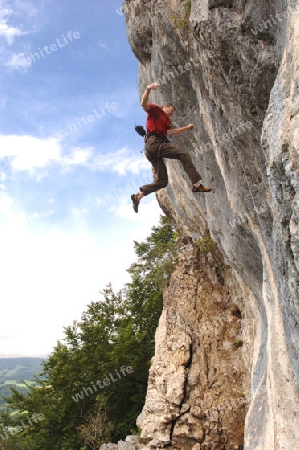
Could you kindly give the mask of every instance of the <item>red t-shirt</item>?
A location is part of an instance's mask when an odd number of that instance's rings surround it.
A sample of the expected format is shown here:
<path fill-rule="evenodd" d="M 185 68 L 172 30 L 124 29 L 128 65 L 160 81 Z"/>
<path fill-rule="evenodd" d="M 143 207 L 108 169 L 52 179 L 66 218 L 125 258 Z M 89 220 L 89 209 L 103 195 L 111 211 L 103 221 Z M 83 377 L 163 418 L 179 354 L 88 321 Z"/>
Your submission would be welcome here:
<path fill-rule="evenodd" d="M 150 109 L 148 112 L 146 124 L 147 133 L 150 134 L 148 133 L 154 132 L 163 136 L 167 136 L 167 132 L 171 127 L 170 120 L 166 113 L 162 110 L 162 108 L 157 105 L 153 104 L 150 103 Z"/>

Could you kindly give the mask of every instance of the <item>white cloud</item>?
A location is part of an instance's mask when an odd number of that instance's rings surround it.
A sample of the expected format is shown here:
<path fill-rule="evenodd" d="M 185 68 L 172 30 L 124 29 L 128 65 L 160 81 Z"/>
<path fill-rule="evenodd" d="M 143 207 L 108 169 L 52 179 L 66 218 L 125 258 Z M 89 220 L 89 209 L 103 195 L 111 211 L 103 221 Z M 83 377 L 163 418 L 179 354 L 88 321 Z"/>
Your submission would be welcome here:
<path fill-rule="evenodd" d="M 60 141 L 55 138 L 39 138 L 27 135 L 23 136 L 10 135 L 0 136 L 0 160 L 5 158 L 10 161 L 12 169 L 19 171 L 24 171 L 33 172 L 38 169 L 44 168 L 52 163 L 59 163 L 65 170 L 72 166 L 79 165 L 87 166 L 93 158 L 93 147 L 81 148 L 77 147 L 72 149 L 63 155 Z"/>
<path fill-rule="evenodd" d="M 149 235 L 152 226 L 156 225 L 161 211 L 154 197 L 148 204 L 144 203 L 141 215 L 137 218 L 132 210 L 128 213 L 123 206 L 116 208 L 115 213 L 119 219 L 126 218 L 117 236 L 107 234 L 105 230 L 102 237 L 100 228 L 95 235 L 84 224 L 85 211 L 74 208 L 73 213 L 76 225 L 72 231 L 66 231 L 52 227 L 37 231 L 33 229 L 31 220 L 17 210 L 12 198 L 5 195 L 0 200 L 0 208 L 5 214 L 5 220 L 0 221 L 0 271 L 1 275 L 0 292 L 1 304 L 0 327 L 2 336 L 0 356 L 41 355 L 51 352 L 57 340 L 63 338 L 63 328 L 72 324 L 73 320 L 79 320 L 88 303 L 99 300 L 99 293 L 110 281 L 116 291 L 130 280 L 126 270 L 135 259 L 133 240 L 142 240 Z"/>
<path fill-rule="evenodd" d="M 139 176 L 138 180 L 134 176 L 130 181 L 126 180 L 126 184 L 125 184 L 120 188 L 112 190 L 102 196 L 97 196 L 94 203 L 97 208 L 106 207 L 110 205 L 114 205 L 113 208 L 120 207 L 124 204 L 124 208 L 131 194 L 139 192 L 140 186 L 151 183 L 153 178 L 151 170 L 147 171 L 143 171 Z M 146 203 L 149 199 L 143 199 L 142 204 Z"/>
<path fill-rule="evenodd" d="M 8 136 L 0 136 L 0 158 L 7 158 L 11 160 L 11 164 L 13 169 L 21 171 L 32 171 L 37 168 L 42 168 L 54 161 L 61 161 L 61 152 L 60 145 L 57 139 L 52 138 L 46 139 L 40 139 L 30 136 L 16 136 L 12 135 Z"/>
<path fill-rule="evenodd" d="M 17 0 L 12 0 L 10 1 L 2 1 L 0 5 L 0 37 L 2 36 L 10 47 L 12 45 L 16 37 L 27 35 L 30 31 L 24 31 L 17 27 L 9 23 L 11 18 L 15 19 L 21 12 L 23 21 L 25 17 L 29 19 L 36 16 L 37 12 L 37 8 L 33 6 L 32 2 Z"/>
<path fill-rule="evenodd" d="M 18 171 L 26 171 L 32 173 L 39 169 L 45 168 L 53 163 L 58 163 L 65 169 L 75 165 L 87 165 L 93 154 L 93 148 L 87 148 L 83 149 L 77 148 L 72 149 L 67 155 L 63 155 L 60 141 L 55 138 L 38 138 L 26 135 L 24 136 L 8 135 L 6 136 L 0 135 L 0 160 L 3 159 L 10 161 L 12 169 Z"/>
<path fill-rule="evenodd" d="M 33 2 L 29 1 L 15 0 L 14 6 L 14 10 L 16 10 L 19 12 L 23 10 L 25 15 L 30 18 L 31 17 L 36 17 L 38 12 L 40 11 L 42 7 L 42 3 L 36 4 L 34 6 Z"/>
<path fill-rule="evenodd" d="M 54 209 L 50 209 L 42 213 L 39 213 L 35 212 L 31 214 L 28 218 L 34 220 L 39 220 L 39 219 L 51 216 L 55 213 L 55 211 Z"/>
<path fill-rule="evenodd" d="M 13 200 L 10 196 L 3 192 L 0 192 L 0 213 L 5 214 L 7 214 L 10 210 Z"/>
<path fill-rule="evenodd" d="M 32 63 L 32 59 L 30 57 L 26 57 L 24 52 L 18 53 L 13 52 L 6 55 L 6 58 L 4 62 L 4 66 L 10 67 L 13 69 L 18 69 L 22 71 L 23 72 L 27 72 L 28 69 Z"/>
<path fill-rule="evenodd" d="M 13 41 L 16 36 L 21 36 L 27 33 L 20 30 L 20 29 L 13 26 L 9 26 L 7 22 L 8 22 L 9 17 L 14 14 L 14 13 L 13 9 L 5 7 L 1 9 L 0 14 L 0 36 L 3 36 L 9 45 L 12 45 Z"/>
<path fill-rule="evenodd" d="M 32 230 L 26 217 L 15 210 L 12 202 L 6 197 L 1 201 L 2 209 L 6 216 L 5 222 L 0 223 L 0 246 L 1 250 L 0 263 L 1 282 L 0 293 L 3 307 L 0 319 L 2 333 L 17 335 L 18 337 L 7 342 L 7 348 L 2 341 L 2 351 L 9 351 L 28 352 L 28 343 L 31 347 L 31 351 L 38 353 L 50 351 L 51 347 L 56 344 L 56 338 L 61 338 L 63 326 L 67 326 L 80 317 L 86 303 L 96 299 L 97 291 L 100 286 L 99 273 L 99 264 L 102 253 L 96 244 L 96 238 L 84 230 L 77 229 L 67 233 L 55 228 L 49 228 L 38 234 Z"/>
<path fill-rule="evenodd" d="M 29 1 L 15 0 L 11 0 L 7 1 L 3 0 L 0 3 L 0 44 L 2 41 L 4 45 L 0 46 L 0 63 L 7 68 L 19 70 L 21 72 L 27 72 L 32 63 L 32 59 L 29 55 L 31 48 L 30 44 L 28 40 L 20 39 L 16 39 L 36 32 L 42 28 L 43 5 L 41 4 L 38 8 Z M 9 48 L 5 45 L 8 44 Z"/>
<path fill-rule="evenodd" d="M 8 44 L 8 45 L 12 45 L 13 41 L 16 36 L 21 36 L 27 33 L 23 32 L 17 28 L 13 27 L 9 27 L 5 22 L 1 22 L 3 23 L 0 23 L 0 36 L 3 36 L 6 40 Z"/>
<path fill-rule="evenodd" d="M 135 174 L 139 174 L 141 171 L 149 168 L 149 164 L 144 156 L 140 156 L 137 152 L 133 153 L 125 147 L 115 152 L 103 155 L 99 155 L 95 157 L 92 166 L 92 170 L 108 170 L 114 172 L 116 172 L 120 175 L 124 175 L 129 172 Z"/>
<path fill-rule="evenodd" d="M 139 207 L 139 212 L 137 213 L 133 212 L 132 204 L 128 202 L 128 198 L 124 197 L 120 200 L 118 204 L 110 208 L 111 211 L 120 218 L 137 222 L 144 222 L 148 221 L 150 224 L 153 220 L 157 222 L 161 214 L 161 210 L 158 204 L 155 195 L 150 198 L 144 199 L 140 202 Z"/>
<path fill-rule="evenodd" d="M 91 147 L 88 148 L 83 149 L 79 148 L 76 148 L 72 149 L 70 154 L 63 159 L 63 164 L 67 166 L 78 165 L 86 165 L 91 159 L 95 150 Z"/>
<path fill-rule="evenodd" d="M 113 172 L 121 175 L 125 175 L 129 173 L 136 175 L 146 170 L 150 171 L 150 166 L 145 157 L 140 155 L 136 152 L 123 148 L 112 153 L 96 155 L 94 147 L 89 147 L 83 148 L 77 147 L 66 150 L 63 149 L 61 140 L 54 138 L 39 138 L 31 136 L 0 135 L 0 160 L 4 159 L 7 164 L 9 162 L 13 170 L 18 171 L 25 171 L 39 176 L 46 176 L 40 169 L 44 169 L 54 164 L 59 164 L 66 172 L 75 166 L 83 166 L 92 171 L 102 171 Z"/>

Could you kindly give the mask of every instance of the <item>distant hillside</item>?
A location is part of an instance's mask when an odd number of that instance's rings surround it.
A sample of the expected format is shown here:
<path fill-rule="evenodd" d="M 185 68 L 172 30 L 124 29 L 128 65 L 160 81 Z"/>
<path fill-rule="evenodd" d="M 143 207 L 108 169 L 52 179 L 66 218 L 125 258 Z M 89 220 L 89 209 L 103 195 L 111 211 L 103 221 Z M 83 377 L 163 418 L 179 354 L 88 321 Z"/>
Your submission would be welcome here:
<path fill-rule="evenodd" d="M 34 380 L 34 375 L 39 375 L 42 369 L 42 362 L 45 360 L 42 358 L 24 357 L 22 358 L 0 358 L 0 412 L 5 409 L 5 400 L 1 397 L 6 396 L 10 396 L 11 391 L 9 387 L 17 387 L 20 391 L 25 392 L 29 389 L 26 386 L 23 381 L 29 382 L 28 381 Z"/>
<path fill-rule="evenodd" d="M 0 358 L 0 384 L 2 384 L 8 380 L 19 380 L 17 381 L 26 380 L 31 380 L 34 378 L 34 374 L 37 375 L 39 374 L 42 368 L 41 363 L 45 360 L 42 358 L 24 357 L 22 358 Z"/>

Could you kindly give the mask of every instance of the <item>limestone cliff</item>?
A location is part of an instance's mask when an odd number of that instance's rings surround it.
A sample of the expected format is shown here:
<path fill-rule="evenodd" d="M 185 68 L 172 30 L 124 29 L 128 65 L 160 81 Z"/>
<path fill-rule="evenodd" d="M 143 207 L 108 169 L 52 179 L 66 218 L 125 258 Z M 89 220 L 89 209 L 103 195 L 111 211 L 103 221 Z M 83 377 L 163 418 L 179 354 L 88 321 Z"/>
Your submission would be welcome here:
<path fill-rule="evenodd" d="M 173 102 L 177 108 L 175 124 L 195 123 L 194 130 L 175 140 L 190 151 L 206 185 L 213 188 L 212 194 L 194 194 L 179 162 L 168 161 L 169 186 L 157 194 L 161 208 L 172 220 L 180 235 L 180 262 L 164 295 L 164 309 L 156 335 L 156 351 L 151 365 L 146 403 L 138 421 L 143 437 L 148 438 L 151 446 L 188 450 L 208 449 L 287 450 L 299 449 L 298 409 L 299 345 L 298 301 L 299 297 L 299 209 L 298 205 L 299 143 L 299 2 L 288 0 L 126 0 L 123 7 L 126 17 L 128 38 L 134 53 L 140 62 L 139 83 L 140 94 L 151 81 L 163 83 L 161 89 L 151 93 L 151 100 L 156 103 Z"/>

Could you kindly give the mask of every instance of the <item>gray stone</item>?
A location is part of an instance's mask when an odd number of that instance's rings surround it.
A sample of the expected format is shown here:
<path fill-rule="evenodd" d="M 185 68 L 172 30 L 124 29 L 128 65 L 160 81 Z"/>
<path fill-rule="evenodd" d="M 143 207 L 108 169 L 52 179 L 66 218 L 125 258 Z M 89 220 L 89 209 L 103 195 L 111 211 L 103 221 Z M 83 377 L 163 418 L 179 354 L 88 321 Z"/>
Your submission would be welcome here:
<path fill-rule="evenodd" d="M 100 448 L 100 450 L 116 450 L 118 449 L 118 445 L 117 444 L 107 443 L 108 444 L 103 444 Z"/>
<path fill-rule="evenodd" d="M 138 444 L 139 442 L 139 437 L 135 435 L 128 435 L 130 436 L 126 436 L 126 442 L 128 442 L 134 444 Z"/>
<path fill-rule="evenodd" d="M 118 441 L 118 450 L 135 450 L 135 444 L 128 442 L 122 441 Z"/>

